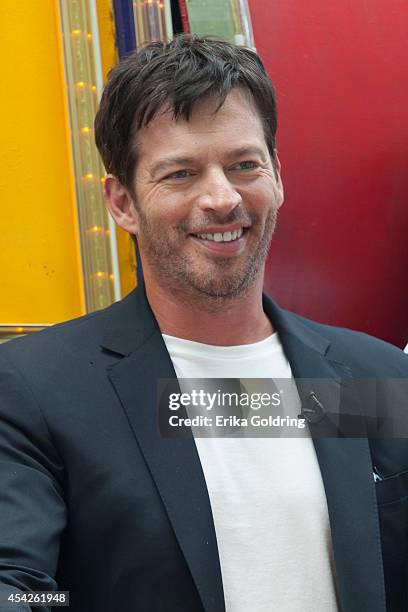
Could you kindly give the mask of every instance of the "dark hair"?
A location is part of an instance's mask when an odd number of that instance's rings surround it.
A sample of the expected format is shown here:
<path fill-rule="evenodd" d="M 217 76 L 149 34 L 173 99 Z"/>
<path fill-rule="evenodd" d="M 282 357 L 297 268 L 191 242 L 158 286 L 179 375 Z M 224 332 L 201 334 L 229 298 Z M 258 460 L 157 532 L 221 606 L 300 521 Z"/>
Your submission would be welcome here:
<path fill-rule="evenodd" d="M 233 88 L 242 87 L 250 92 L 263 123 L 265 138 L 271 157 L 274 162 L 275 137 L 277 126 L 276 104 L 273 86 L 259 57 L 253 50 L 211 38 L 201 38 L 195 35 L 180 34 L 169 43 L 157 42 L 149 43 L 139 50 L 132 53 L 110 71 L 95 120 L 95 140 L 107 171 L 116 176 L 121 183 L 131 191 L 132 180 L 137 159 L 137 151 L 134 144 L 136 131 L 150 122 L 159 111 L 167 107 L 172 110 L 175 118 L 190 119 L 194 104 L 206 96 L 214 96 L 219 101 L 219 109 Z"/>

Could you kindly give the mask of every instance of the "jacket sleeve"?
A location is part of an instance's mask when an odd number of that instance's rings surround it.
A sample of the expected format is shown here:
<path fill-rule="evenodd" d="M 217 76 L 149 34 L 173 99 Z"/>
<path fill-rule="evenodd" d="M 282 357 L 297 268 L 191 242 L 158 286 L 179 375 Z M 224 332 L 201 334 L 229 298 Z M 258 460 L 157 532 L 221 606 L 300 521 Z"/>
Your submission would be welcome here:
<path fill-rule="evenodd" d="M 63 495 L 63 464 L 51 440 L 50 433 L 37 400 L 33 395 L 24 375 L 3 356 L 6 351 L 0 351 L 0 591 L 53 591 L 58 589 L 54 576 L 57 568 L 60 538 L 66 523 L 66 508 Z M 26 610 L 31 608 L 0 604 L 0 612 Z M 45 606 L 33 608 L 38 612 L 44 612 L 50 609 Z"/>

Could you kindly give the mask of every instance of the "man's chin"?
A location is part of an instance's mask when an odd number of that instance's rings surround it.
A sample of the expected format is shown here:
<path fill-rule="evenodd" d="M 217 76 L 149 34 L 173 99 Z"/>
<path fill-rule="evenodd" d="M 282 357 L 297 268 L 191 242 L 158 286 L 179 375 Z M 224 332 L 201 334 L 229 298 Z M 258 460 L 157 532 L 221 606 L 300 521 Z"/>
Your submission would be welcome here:
<path fill-rule="evenodd" d="M 232 279 L 230 276 L 222 279 L 190 279 L 190 287 L 197 297 L 201 296 L 204 299 L 216 302 L 227 301 L 236 298 L 245 294 L 253 284 L 255 279 L 255 275 L 246 276 Z"/>

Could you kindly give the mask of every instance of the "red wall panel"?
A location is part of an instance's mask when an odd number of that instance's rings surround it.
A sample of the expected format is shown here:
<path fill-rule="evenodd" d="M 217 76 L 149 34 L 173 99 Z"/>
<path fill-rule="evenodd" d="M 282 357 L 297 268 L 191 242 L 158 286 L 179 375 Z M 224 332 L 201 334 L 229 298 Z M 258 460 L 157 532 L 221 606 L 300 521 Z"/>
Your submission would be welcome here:
<path fill-rule="evenodd" d="M 286 197 L 267 268 L 265 287 L 281 305 L 320 321 L 362 330 L 402 346 L 408 341 L 408 293 L 407 289 L 408 247 L 408 6 L 407 0 L 351 0 L 340 2 L 321 0 L 249 0 L 257 50 L 263 59 L 276 87 L 279 107 L 278 145 Z"/>

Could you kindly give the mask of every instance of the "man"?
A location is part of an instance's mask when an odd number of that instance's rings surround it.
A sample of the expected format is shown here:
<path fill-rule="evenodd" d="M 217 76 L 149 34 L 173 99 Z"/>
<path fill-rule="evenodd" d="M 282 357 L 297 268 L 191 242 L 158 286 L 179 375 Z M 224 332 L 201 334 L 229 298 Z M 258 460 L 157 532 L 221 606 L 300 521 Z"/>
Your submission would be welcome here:
<path fill-rule="evenodd" d="M 276 111 L 272 85 L 256 53 L 221 42 L 182 35 L 169 44 L 153 43 L 124 61 L 111 72 L 95 123 L 96 141 L 108 173 L 105 183 L 105 201 L 116 223 L 138 239 L 145 284 L 112 307 L 1 347 L 0 506 L 0 579 L 4 590 L 69 590 L 71 611 L 120 612 L 127 610 L 162 612 L 308 612 L 404 610 L 407 603 L 408 446 L 405 440 L 321 437 L 318 430 L 337 406 L 331 391 L 341 389 L 346 412 L 357 424 L 368 409 L 353 385 L 353 379 L 404 379 L 408 372 L 407 358 L 396 348 L 361 334 L 317 324 L 280 309 L 262 292 L 264 264 L 283 194 L 275 143 Z M 307 437 L 164 437 L 159 430 L 157 407 L 158 380 L 202 378 L 297 380 L 289 409 L 309 418 Z M 327 380 L 330 393 L 317 397 L 315 384 L 308 388 L 306 380 Z"/>

